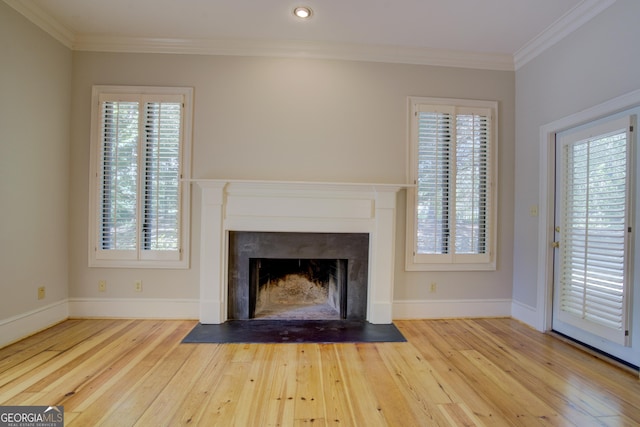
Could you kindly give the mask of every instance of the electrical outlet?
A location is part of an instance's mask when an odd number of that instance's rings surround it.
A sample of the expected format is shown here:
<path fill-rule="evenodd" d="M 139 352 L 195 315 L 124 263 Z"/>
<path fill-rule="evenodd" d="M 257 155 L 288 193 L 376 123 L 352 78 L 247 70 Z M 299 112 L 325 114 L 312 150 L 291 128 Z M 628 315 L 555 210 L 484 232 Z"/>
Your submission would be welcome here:
<path fill-rule="evenodd" d="M 430 292 L 433 293 L 437 292 L 437 286 L 436 282 L 432 282 L 430 285 Z"/>
<path fill-rule="evenodd" d="M 105 292 L 106 290 L 106 280 L 100 280 L 98 283 L 98 290 L 101 292 Z"/>
<path fill-rule="evenodd" d="M 42 286 L 38 287 L 38 295 L 37 293 L 38 300 L 41 300 L 45 298 L 46 294 L 46 290 L 45 286 Z"/>
<path fill-rule="evenodd" d="M 134 288 L 136 292 L 142 292 L 143 288 L 142 287 L 142 280 L 137 280 L 136 282 L 135 280 Z"/>
<path fill-rule="evenodd" d="M 530 216 L 533 217 L 537 217 L 538 215 L 538 206 L 536 205 L 531 205 L 530 208 Z"/>

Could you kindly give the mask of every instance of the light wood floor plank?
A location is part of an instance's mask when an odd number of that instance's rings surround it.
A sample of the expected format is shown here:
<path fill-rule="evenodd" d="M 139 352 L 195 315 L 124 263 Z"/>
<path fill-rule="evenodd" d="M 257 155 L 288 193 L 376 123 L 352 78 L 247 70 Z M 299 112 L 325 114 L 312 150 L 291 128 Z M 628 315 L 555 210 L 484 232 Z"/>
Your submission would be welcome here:
<path fill-rule="evenodd" d="M 465 325 L 473 332 L 477 339 L 488 344 L 484 355 L 502 370 L 508 372 L 510 376 L 518 378 L 518 383 L 528 389 L 535 389 L 542 388 L 547 391 L 539 397 L 549 408 L 566 418 L 578 423 L 587 423 L 595 417 L 613 415 L 612 410 L 607 404 L 602 405 L 600 399 L 594 399 L 588 394 L 583 392 L 582 387 L 577 387 L 565 378 L 560 378 L 557 373 L 549 369 L 547 363 L 540 363 L 540 359 L 534 357 L 536 348 L 539 344 L 524 339 L 520 344 L 519 352 L 514 351 L 510 347 L 502 345 L 500 338 L 482 327 L 476 321 L 468 321 Z M 565 397 L 568 391 L 573 398 L 571 402 L 566 402 Z"/>
<path fill-rule="evenodd" d="M 91 335 L 82 335 L 72 334 L 72 338 L 66 345 L 61 342 L 56 342 L 50 348 L 58 354 L 48 362 L 35 366 L 26 361 L 27 365 L 31 365 L 31 369 L 17 380 L 13 381 L 17 384 L 3 381 L 0 385 L 0 401 L 5 400 L 6 393 L 12 393 L 16 391 L 16 386 L 26 392 L 31 393 L 42 391 L 41 385 L 54 378 L 57 378 L 58 373 L 68 369 L 68 365 L 73 364 L 76 359 L 85 357 L 92 352 L 96 350 L 100 345 L 111 337 L 127 327 L 129 322 L 114 323 L 113 326 L 108 332 Z M 24 404 L 31 404 L 28 401 Z M 78 340 L 78 336 L 83 337 Z"/>
<path fill-rule="evenodd" d="M 323 396 L 321 373 L 323 368 L 319 350 L 320 345 L 310 344 L 298 344 L 297 351 L 296 391 L 294 398 L 295 404 L 294 419 L 296 423 L 320 423 L 320 425 L 326 424 L 326 420 L 322 396 Z"/>
<path fill-rule="evenodd" d="M 258 350 L 258 346 L 245 345 L 239 344 L 225 345 L 225 351 L 230 352 L 225 357 L 228 361 L 218 383 L 212 388 L 210 397 L 198 418 L 199 425 L 226 426 L 238 426 L 236 419 L 244 409 L 243 404 L 248 405 L 250 402 L 240 402 L 240 396 L 249 379 L 249 375 L 252 363 L 251 360 Z"/>
<path fill-rule="evenodd" d="M 382 411 L 382 407 L 379 396 L 376 394 L 370 384 L 373 378 L 369 377 L 357 346 L 349 344 L 336 344 L 335 348 L 338 358 L 341 362 L 341 369 L 345 390 L 347 390 L 350 410 L 356 423 L 361 423 L 365 418 L 369 426 L 373 427 L 388 426 Z"/>
<path fill-rule="evenodd" d="M 409 341 L 405 343 L 307 344 L 181 344 L 181 340 L 197 322 L 193 321 L 72 319 L 0 350 L 0 405 L 64 405 L 67 426 L 303 426 L 490 426 L 640 426 L 640 382 L 637 375 L 616 367 L 550 335 L 542 334 L 512 319 L 464 319 L 397 321 L 397 326 Z"/>
<path fill-rule="evenodd" d="M 172 323 L 161 322 L 160 327 L 150 335 L 131 342 L 128 348 L 124 350 L 121 357 L 114 365 L 108 366 L 102 374 L 82 387 L 88 392 L 76 393 L 60 403 L 74 413 L 73 421 L 65 424 L 82 426 L 87 425 L 99 425 L 100 421 L 109 417 L 120 408 L 121 403 L 129 400 L 131 396 L 136 395 L 141 391 L 135 386 L 141 383 L 153 370 L 156 366 L 161 365 L 168 351 L 173 347 L 177 346 L 182 338 L 196 322 L 186 322 Z"/>
<path fill-rule="evenodd" d="M 415 403 L 410 401 L 403 395 L 402 391 L 398 386 L 394 377 L 397 373 L 388 370 L 379 352 L 379 347 L 384 347 L 387 345 L 378 345 L 358 344 L 357 347 L 361 355 L 361 359 L 368 378 L 370 386 L 378 397 L 379 406 L 383 416 L 389 425 L 420 425 L 423 421 L 429 425 L 439 425 L 438 420 L 434 418 L 433 414 L 424 414 L 420 409 L 416 407 Z"/>
<path fill-rule="evenodd" d="M 418 350 L 422 358 L 430 363 L 435 370 L 435 374 L 443 384 L 448 384 L 456 394 L 455 401 L 465 402 L 467 407 L 472 408 L 476 418 L 475 425 L 481 425 L 501 427 L 512 425 L 503 418 L 496 416 L 497 412 L 495 407 L 481 394 L 477 393 L 472 378 L 465 377 L 461 371 L 455 368 L 449 359 L 453 353 L 448 344 L 446 336 L 440 336 L 437 332 L 440 321 L 413 321 L 409 322 L 399 322 L 399 329 L 407 336 L 412 337 L 411 343 Z M 441 408 L 449 413 L 450 407 Z M 434 328 L 426 327 L 434 324 Z"/>
<path fill-rule="evenodd" d="M 519 352 L 531 358 L 532 364 L 523 369 L 546 369 L 548 373 L 538 375 L 545 378 L 542 383 L 556 393 L 554 404 L 561 405 L 558 409 L 564 413 L 571 413 L 568 417 L 577 419 L 576 410 L 581 411 L 594 418 L 613 416 L 622 414 L 631 419 L 640 418 L 640 396 L 627 393 L 639 384 L 636 375 L 611 375 L 611 365 L 599 360 L 591 354 L 577 349 L 549 335 L 540 334 L 517 322 L 513 323 L 514 328 L 506 329 L 498 322 L 489 325 L 481 319 L 476 322 L 490 335 L 507 345 L 507 349 L 518 346 Z M 609 394 L 618 395 L 620 399 L 612 400 L 605 398 Z M 549 397 L 551 393 L 545 393 L 543 397 Z M 600 387 L 592 387 L 595 382 Z M 552 383 L 556 387 L 548 387 Z"/>
<path fill-rule="evenodd" d="M 326 417 L 326 425 L 353 426 L 357 425 L 353 414 L 349 390 L 346 389 L 345 385 L 343 364 L 336 350 L 336 346 L 330 345 L 321 345 L 320 350 L 322 369 L 322 386 L 324 406 Z"/>

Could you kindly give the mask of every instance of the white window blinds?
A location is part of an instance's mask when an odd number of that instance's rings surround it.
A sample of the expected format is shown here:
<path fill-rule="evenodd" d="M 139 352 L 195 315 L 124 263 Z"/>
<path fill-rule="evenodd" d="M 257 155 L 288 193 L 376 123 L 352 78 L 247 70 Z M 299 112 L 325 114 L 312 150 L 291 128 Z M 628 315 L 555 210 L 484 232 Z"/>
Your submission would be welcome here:
<path fill-rule="evenodd" d="M 94 136 L 97 156 L 96 160 L 94 205 L 96 209 L 96 219 L 92 226 L 96 237 L 92 257 L 100 265 L 100 260 L 143 261 L 179 261 L 185 239 L 183 213 L 185 207 L 182 178 L 185 128 L 185 95 L 168 93 L 128 93 L 125 89 L 125 93 L 107 92 L 96 94 L 98 107 L 95 119 L 97 126 Z"/>
<path fill-rule="evenodd" d="M 467 269 L 475 269 L 479 264 L 492 262 L 493 219 L 494 211 L 493 203 L 494 149 L 493 121 L 494 109 L 488 106 L 436 105 L 416 103 L 413 107 L 412 127 L 415 165 L 414 180 L 416 184 L 411 209 L 414 217 L 409 219 L 409 223 L 413 223 L 413 236 L 408 236 L 414 243 L 412 250 L 414 263 L 446 264 L 463 264 L 472 265 Z"/>
<path fill-rule="evenodd" d="M 137 246 L 137 188 L 138 166 L 137 159 L 138 153 L 139 107 L 137 102 L 103 101 L 101 105 L 102 127 L 102 153 L 100 187 L 100 249 L 129 250 L 135 250 Z"/>
<path fill-rule="evenodd" d="M 146 102 L 145 108 L 144 173 L 142 179 L 142 184 L 144 193 L 143 202 L 142 236 L 143 250 L 171 250 L 175 251 L 179 249 L 180 165 L 181 118 L 181 102 Z"/>
<path fill-rule="evenodd" d="M 450 176 L 452 167 L 451 162 L 452 157 L 451 150 L 456 145 L 452 143 L 453 132 L 452 128 L 453 118 L 453 112 L 440 111 L 422 112 L 418 113 L 418 164 L 417 187 L 417 253 L 424 254 L 449 254 L 450 234 L 450 203 L 451 185 Z"/>
<path fill-rule="evenodd" d="M 487 210 L 490 204 L 489 177 L 488 172 L 490 168 L 489 160 L 491 147 L 490 142 L 490 112 L 459 113 L 456 117 L 456 228 L 455 251 L 459 254 L 487 254 L 488 221 Z"/>
<path fill-rule="evenodd" d="M 559 319 L 620 344 L 625 344 L 628 279 L 626 256 L 629 232 L 628 216 L 630 189 L 629 173 L 630 169 L 629 146 L 630 121 L 628 117 L 623 119 L 610 122 L 584 132 L 571 133 L 560 138 L 562 163 L 559 229 L 560 236 Z"/>

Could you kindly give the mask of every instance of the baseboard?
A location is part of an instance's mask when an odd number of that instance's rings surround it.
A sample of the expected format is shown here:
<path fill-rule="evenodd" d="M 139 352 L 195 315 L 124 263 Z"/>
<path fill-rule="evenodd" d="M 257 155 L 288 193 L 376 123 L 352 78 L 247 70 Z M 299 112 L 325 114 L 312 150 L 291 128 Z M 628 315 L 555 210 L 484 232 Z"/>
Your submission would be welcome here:
<path fill-rule="evenodd" d="M 496 299 L 494 300 L 396 300 L 393 304 L 393 318 L 398 320 L 421 319 L 456 318 L 479 317 L 511 317 L 512 300 L 508 299 Z"/>
<path fill-rule="evenodd" d="M 539 319 L 540 317 L 536 308 L 522 303 L 515 300 L 513 300 L 512 303 L 511 313 L 513 318 L 522 322 L 542 332 Z"/>
<path fill-rule="evenodd" d="M 40 331 L 68 318 L 139 318 L 172 319 L 199 319 L 200 303 L 199 299 L 137 299 L 115 298 L 71 298 L 27 313 L 0 321 L 0 347 L 4 346 Z M 511 316 L 528 324 L 535 325 L 535 309 L 508 299 L 495 299 L 491 300 L 396 300 L 393 304 L 393 319 L 421 319 L 483 317 L 507 317 Z"/>
<path fill-rule="evenodd" d="M 0 320 L 0 348 L 31 335 L 32 335 L 69 318 L 69 309 L 67 300 L 63 300 L 10 318 Z"/>
<path fill-rule="evenodd" d="M 137 298 L 133 299 L 129 298 L 71 298 L 69 301 L 69 317 L 76 318 L 138 318 L 161 319 L 199 319 L 199 299 L 143 299 Z"/>

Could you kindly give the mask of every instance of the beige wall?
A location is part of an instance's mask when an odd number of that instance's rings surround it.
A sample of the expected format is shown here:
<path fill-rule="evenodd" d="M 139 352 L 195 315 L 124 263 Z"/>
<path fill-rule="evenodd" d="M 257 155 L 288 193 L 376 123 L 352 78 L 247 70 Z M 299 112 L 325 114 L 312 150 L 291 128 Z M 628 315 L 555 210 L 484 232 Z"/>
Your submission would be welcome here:
<path fill-rule="evenodd" d="M 68 294 L 68 230 L 69 136 L 72 59 L 71 52 L 33 25 L 4 3 L 0 2 L 0 177 L 0 243 L 0 322 L 40 310 L 57 302 L 65 301 Z M 38 286 L 46 286 L 46 299 L 37 300 Z"/>
<path fill-rule="evenodd" d="M 90 104 L 91 85 L 100 84 L 192 86 L 195 90 L 193 161 L 192 178 L 216 178 L 403 183 L 406 178 L 407 96 L 427 96 L 497 100 L 500 104 L 500 201 L 498 271 L 477 273 L 404 273 L 404 194 L 399 196 L 396 284 L 396 299 L 494 299 L 511 297 L 513 208 L 514 104 L 514 72 L 344 61 L 184 55 L 91 53 L 75 51 L 73 73 L 71 175 L 70 298 L 198 298 L 199 258 L 198 197 L 194 198 L 191 270 L 167 271 L 87 268 L 87 216 Z M 144 293 L 133 293 L 133 282 L 139 279 L 144 281 Z M 108 281 L 108 292 L 98 293 L 97 284 L 100 279 Z M 429 284 L 438 281 L 438 293 L 429 293 Z"/>
<path fill-rule="evenodd" d="M 538 218 L 531 218 L 528 214 L 529 206 L 539 204 L 540 156 L 540 127 L 640 88 L 640 49 L 637 44 L 640 39 L 640 27 L 637 22 L 640 12 L 640 3 L 636 0 L 618 0 L 611 6 L 573 33 L 534 59 L 516 72 L 517 109 L 516 182 L 515 214 L 516 224 L 514 235 L 515 246 L 514 273 L 514 300 L 533 309 L 543 310 L 537 303 L 538 284 L 545 279 L 538 277 Z"/>

